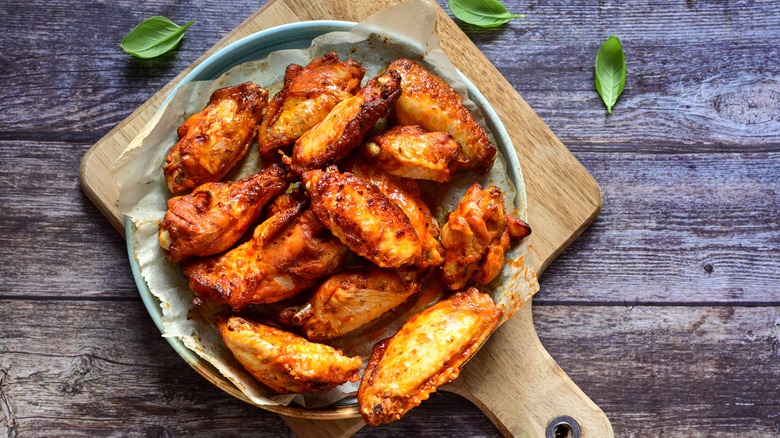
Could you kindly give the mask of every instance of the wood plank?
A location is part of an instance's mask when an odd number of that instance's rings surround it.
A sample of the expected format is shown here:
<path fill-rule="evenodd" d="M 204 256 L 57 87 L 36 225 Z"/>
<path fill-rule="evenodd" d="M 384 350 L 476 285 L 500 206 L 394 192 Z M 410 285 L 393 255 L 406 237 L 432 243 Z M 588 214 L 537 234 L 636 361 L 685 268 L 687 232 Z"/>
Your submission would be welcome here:
<path fill-rule="evenodd" d="M 544 344 L 566 372 L 609 414 L 618 436 L 665 436 L 708 437 L 716 431 L 718 436 L 776 436 L 780 429 L 780 340 L 780 307 L 729 308 L 725 307 L 593 307 L 543 306 L 534 308 L 534 320 Z M 252 435 L 260 431 L 269 436 L 289 436 L 280 417 L 239 402 L 209 384 L 185 364 L 158 334 L 140 301 L 125 302 L 5 300 L 0 308 L 0 320 L 12 323 L 0 325 L 0 434 L 22 436 L 55 435 L 106 435 L 130 432 L 155 435 Z M 406 416 L 403 421 L 386 426 L 364 429 L 356 436 L 498 436 L 498 432 L 474 406 L 453 394 L 439 393 Z"/>
<path fill-rule="evenodd" d="M 780 432 L 780 330 L 780 307 L 592 307 L 546 306 L 534 308 L 534 318 L 541 340 L 562 367 L 604 410 L 612 421 L 617 436 L 704 437 L 776 437 Z"/>
<path fill-rule="evenodd" d="M 774 2 L 708 4 L 675 0 L 659 8 L 646 0 L 627 6 L 600 7 L 592 4 L 506 2 L 510 9 L 526 12 L 527 17 L 493 30 L 460 25 L 490 60 L 573 152 L 727 152 L 744 151 L 749 144 L 754 151 L 780 151 L 780 54 L 775 43 L 780 37 L 780 16 L 773 14 Z M 36 0 L 28 10 L 62 17 L 63 22 L 80 22 L 79 32 L 57 26 L 46 32 L 18 32 L 21 21 L 10 14 L 0 15 L 0 25 L 13 30 L 34 56 L 3 59 L 0 69 L 8 95 L 18 96 L 5 104 L 5 116 L 0 122 L 0 139 L 72 140 L 94 142 L 248 16 L 259 5 L 241 0 L 228 10 L 214 5 L 172 4 L 156 1 L 140 5 L 124 0 L 111 7 L 48 1 L 36 8 Z M 126 31 L 143 18 L 163 11 L 181 23 L 193 17 L 199 20 L 176 52 L 156 60 L 143 61 L 130 58 L 116 46 Z M 612 115 L 608 117 L 593 86 L 593 60 L 599 44 L 610 33 L 622 37 L 630 69 L 626 90 Z M 82 57 L 91 54 L 91 64 L 85 68 Z M 31 20 L 50 21 L 33 13 Z M 677 26 L 666 26 L 672 16 Z"/>
<path fill-rule="evenodd" d="M 780 190 L 780 153 L 696 154 L 580 153 L 579 158 L 601 184 L 605 205 L 594 225 L 560 257 L 541 278 L 542 289 L 535 299 L 536 304 L 568 302 L 573 303 L 743 303 L 780 301 Z M 26 142 L 0 141 L 0 154 L 15 166 L 0 167 L 0 201 L 5 206 L 0 224 L 0 263 L 1 294 L 36 297 L 71 297 L 94 296 L 138 297 L 126 257 L 125 244 L 79 189 L 73 170 L 90 144 L 51 142 Z"/>
<path fill-rule="evenodd" d="M 631 153 L 617 154 L 589 153 L 578 156 L 601 184 L 604 206 L 597 220 L 569 250 L 563 254 L 541 279 L 542 290 L 535 298 L 536 302 L 553 301 L 686 303 L 707 302 L 730 304 L 757 302 L 780 302 L 780 269 L 776 266 L 780 253 L 780 154 L 774 153 L 656 155 Z"/>
<path fill-rule="evenodd" d="M 52 297 L 81 297 L 88 296 L 137 298 L 138 294 L 130 269 L 125 242 L 81 190 L 78 176 L 75 171 L 84 152 L 89 148 L 90 144 L 0 141 L 0 153 L 12 166 L 0 166 L 0 204 L 4 205 L 0 220 L 0 292 L 1 296 Z"/>

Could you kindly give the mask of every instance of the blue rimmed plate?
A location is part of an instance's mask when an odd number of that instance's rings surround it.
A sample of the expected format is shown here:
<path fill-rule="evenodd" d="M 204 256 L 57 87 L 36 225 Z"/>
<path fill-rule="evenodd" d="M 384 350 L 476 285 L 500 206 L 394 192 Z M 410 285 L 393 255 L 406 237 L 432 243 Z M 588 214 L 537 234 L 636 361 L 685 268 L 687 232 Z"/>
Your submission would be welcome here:
<path fill-rule="evenodd" d="M 215 79 L 231 68 L 244 62 L 262 59 L 274 51 L 286 49 L 301 49 L 309 47 L 313 39 L 325 33 L 336 31 L 350 31 L 356 24 L 348 21 L 319 21 L 297 22 L 268 29 L 248 36 L 225 47 L 206 59 L 185 76 L 166 98 L 166 103 L 182 85 L 194 81 Z M 498 147 L 505 159 L 509 176 L 516 188 L 520 204 L 525 206 L 525 191 L 519 161 L 508 135 L 495 112 L 474 84 L 461 74 L 471 99 L 484 114 L 488 127 L 492 131 Z M 354 396 L 325 408 L 309 409 L 293 406 L 264 405 L 259 407 L 284 415 L 315 419 L 336 419 L 360 416 Z M 177 353 L 202 376 L 229 394 L 254 405 L 248 398 L 206 361 L 189 349 L 177 338 L 167 337 L 168 341 Z M 162 331 L 162 312 L 158 300 L 150 291 L 142 276 L 131 243 L 135 228 L 131 220 L 125 217 L 125 232 L 129 257 L 135 281 L 147 310 L 157 326 Z"/>

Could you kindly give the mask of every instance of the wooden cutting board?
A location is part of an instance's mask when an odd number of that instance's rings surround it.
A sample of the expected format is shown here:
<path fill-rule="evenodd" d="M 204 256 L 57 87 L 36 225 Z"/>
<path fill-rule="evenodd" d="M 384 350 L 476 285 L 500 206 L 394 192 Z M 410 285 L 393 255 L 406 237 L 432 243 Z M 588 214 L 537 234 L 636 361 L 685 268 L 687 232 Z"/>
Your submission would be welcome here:
<path fill-rule="evenodd" d="M 593 221 L 601 206 L 601 197 L 597 183 L 505 79 L 439 6 L 434 3 L 437 14 L 437 29 L 442 47 L 456 66 L 479 88 L 496 111 L 511 137 L 522 165 L 527 190 L 529 219 L 533 232 L 531 243 L 535 266 L 539 274 Z M 543 437 L 549 422 L 559 416 L 571 416 L 578 424 L 584 437 L 613 437 L 612 428 L 606 416 L 566 375 L 541 345 L 534 330 L 530 301 L 511 319 L 492 335 L 488 342 L 464 369 L 459 379 L 439 389 L 457 393 L 473 401 L 506 435 L 536 437 Z M 290 22 L 323 19 L 360 21 L 382 8 L 402 2 L 398 0 L 364 0 L 358 3 L 339 0 L 319 0 L 313 4 L 303 0 L 271 0 L 220 41 L 193 64 L 154 95 L 92 147 L 82 159 L 81 178 L 83 190 L 119 232 L 123 234 L 123 216 L 116 207 L 118 196 L 110 172 L 121 152 L 154 113 L 172 88 L 193 68 L 210 55 L 231 42 L 258 31 Z M 282 416 L 286 423 L 300 436 L 332 437 L 352 434 L 365 425 L 355 413 L 329 416 L 335 420 L 322 420 L 322 412 L 316 415 L 301 409 Z"/>

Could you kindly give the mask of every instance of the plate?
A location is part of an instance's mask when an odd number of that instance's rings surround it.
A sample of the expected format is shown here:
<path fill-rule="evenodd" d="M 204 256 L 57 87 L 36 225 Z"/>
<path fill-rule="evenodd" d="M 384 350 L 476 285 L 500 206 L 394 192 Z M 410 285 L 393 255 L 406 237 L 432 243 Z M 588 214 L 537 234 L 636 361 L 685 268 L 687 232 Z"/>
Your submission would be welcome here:
<path fill-rule="evenodd" d="M 277 50 L 307 48 L 316 36 L 335 31 L 349 31 L 357 23 L 340 21 L 324 20 L 293 23 L 272 28 L 250 35 L 227 46 L 203 61 L 182 79 L 166 98 L 166 103 L 182 85 L 193 81 L 214 79 L 233 67 L 247 61 L 258 60 Z M 245 395 L 211 365 L 185 346 L 178 338 L 167 337 L 166 339 L 180 356 L 193 368 L 210 382 L 229 394 L 246 402 L 283 415 L 313 419 L 337 419 L 360 416 L 355 397 L 343 400 L 325 408 L 309 409 L 292 405 L 258 405 L 249 400 Z M 488 127 L 495 138 L 497 146 L 506 161 L 509 178 L 517 189 L 516 204 L 526 205 L 526 194 L 519 162 L 511 141 L 498 116 L 482 94 L 470 80 L 461 74 L 470 98 L 483 113 Z M 146 309 L 162 333 L 162 312 L 158 301 L 151 292 L 142 277 L 131 243 L 135 228 L 131 220 L 125 216 L 125 233 L 129 258 L 134 278 Z"/>

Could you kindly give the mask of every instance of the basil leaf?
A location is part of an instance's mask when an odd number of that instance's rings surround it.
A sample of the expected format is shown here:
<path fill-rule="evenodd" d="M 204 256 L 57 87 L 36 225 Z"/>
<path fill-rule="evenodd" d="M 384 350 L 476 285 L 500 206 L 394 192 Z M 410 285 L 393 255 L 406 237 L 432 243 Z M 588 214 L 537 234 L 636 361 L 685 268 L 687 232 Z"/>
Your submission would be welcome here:
<path fill-rule="evenodd" d="M 467 23 L 482 27 L 496 27 L 506 23 L 513 18 L 524 18 L 524 15 L 509 13 L 503 4 L 497 0 L 448 0 L 449 7 L 453 14 L 459 19 Z"/>
<path fill-rule="evenodd" d="M 627 69 L 624 55 L 620 41 L 616 36 L 611 36 L 602 44 L 596 56 L 595 69 L 595 82 L 597 90 L 607 108 L 608 113 L 612 114 L 612 108 L 623 91 L 625 86 Z"/>
<path fill-rule="evenodd" d="M 154 16 L 145 20 L 133 28 L 122 40 L 120 45 L 124 51 L 136 57 L 145 59 L 157 57 L 169 51 L 175 47 L 182 38 L 187 28 L 194 24 L 194 21 L 190 21 L 183 26 L 179 26 L 167 18 L 162 16 Z"/>

